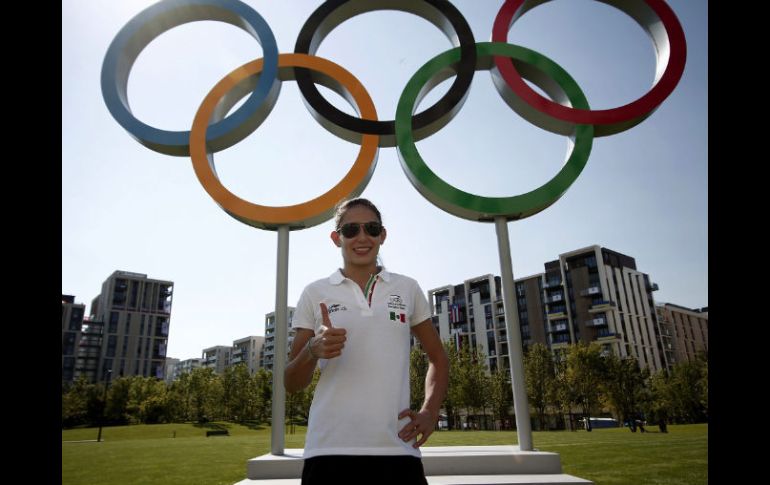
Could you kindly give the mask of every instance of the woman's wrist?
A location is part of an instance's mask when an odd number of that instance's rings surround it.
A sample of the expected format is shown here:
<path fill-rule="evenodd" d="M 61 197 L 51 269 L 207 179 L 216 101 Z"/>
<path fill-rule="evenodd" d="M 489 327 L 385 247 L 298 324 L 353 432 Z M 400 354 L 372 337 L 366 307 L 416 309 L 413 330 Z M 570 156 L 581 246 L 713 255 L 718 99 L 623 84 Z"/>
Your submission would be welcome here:
<path fill-rule="evenodd" d="M 315 337 L 311 337 L 308 341 L 306 345 L 306 348 L 311 358 L 316 360 L 320 358 L 314 354 L 312 345 Z"/>

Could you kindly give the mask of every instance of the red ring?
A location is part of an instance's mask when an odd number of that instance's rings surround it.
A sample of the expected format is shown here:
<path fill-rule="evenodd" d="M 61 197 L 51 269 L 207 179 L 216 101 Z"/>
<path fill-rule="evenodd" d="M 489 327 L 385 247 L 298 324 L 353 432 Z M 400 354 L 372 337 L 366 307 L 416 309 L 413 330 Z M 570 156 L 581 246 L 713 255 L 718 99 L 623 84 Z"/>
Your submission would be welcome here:
<path fill-rule="evenodd" d="M 603 136 L 618 133 L 638 124 L 651 114 L 672 92 L 682 76 L 686 59 L 686 43 L 683 30 L 675 14 L 663 0 L 638 0 L 633 2 L 625 0 L 612 5 L 631 16 L 655 39 L 656 35 L 652 28 L 653 23 L 661 22 L 666 36 L 658 36 L 659 45 L 655 45 L 656 49 L 656 66 L 662 62 L 666 62 L 665 70 L 646 94 L 633 102 L 620 107 L 603 110 L 582 110 L 561 105 L 542 96 L 527 85 L 509 57 L 495 56 L 495 64 L 506 85 L 531 107 L 557 120 L 574 124 L 590 124 L 595 126 L 595 136 Z M 521 15 L 526 0 L 507 0 L 500 9 L 493 25 L 492 38 L 494 42 L 507 42 L 507 35 L 511 26 Z M 566 128 L 557 129 L 555 125 L 542 127 L 548 130 L 560 133 Z M 630 14 L 632 7 L 637 15 Z M 660 74 L 660 68 L 655 71 Z"/>

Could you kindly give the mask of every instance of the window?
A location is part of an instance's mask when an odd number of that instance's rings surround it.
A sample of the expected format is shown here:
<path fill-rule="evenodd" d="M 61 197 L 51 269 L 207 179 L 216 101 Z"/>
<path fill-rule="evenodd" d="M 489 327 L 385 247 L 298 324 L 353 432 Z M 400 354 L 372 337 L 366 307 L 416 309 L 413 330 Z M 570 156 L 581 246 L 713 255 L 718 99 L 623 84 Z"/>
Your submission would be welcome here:
<path fill-rule="evenodd" d="M 108 344 L 107 346 L 106 357 L 115 357 L 116 348 L 117 342 L 117 336 L 115 335 L 110 335 L 108 338 Z"/>
<path fill-rule="evenodd" d="M 108 327 L 108 333 L 117 333 L 117 326 L 119 319 L 119 313 L 117 312 L 111 312 L 110 315 L 110 319 Z"/>
<path fill-rule="evenodd" d="M 131 281 L 130 302 L 130 307 L 132 308 L 136 308 L 137 304 L 138 292 L 138 286 L 139 282 L 134 280 L 135 281 Z"/>
<path fill-rule="evenodd" d="M 82 314 L 78 311 L 73 311 L 71 315 L 71 317 L 69 325 L 69 330 L 79 330 L 81 326 L 82 318 Z"/>

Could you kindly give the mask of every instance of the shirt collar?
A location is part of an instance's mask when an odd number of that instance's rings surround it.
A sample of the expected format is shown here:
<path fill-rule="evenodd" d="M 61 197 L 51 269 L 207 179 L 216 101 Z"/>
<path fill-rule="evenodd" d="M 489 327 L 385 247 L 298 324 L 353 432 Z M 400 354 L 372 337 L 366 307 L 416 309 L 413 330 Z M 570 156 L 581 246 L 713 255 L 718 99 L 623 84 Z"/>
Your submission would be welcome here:
<path fill-rule="evenodd" d="M 342 283 L 346 278 L 342 273 L 341 269 L 337 269 L 335 272 L 330 275 L 328 279 L 329 283 L 336 286 Z M 390 282 L 391 278 L 391 274 L 383 267 L 381 271 L 377 274 L 386 282 Z"/>

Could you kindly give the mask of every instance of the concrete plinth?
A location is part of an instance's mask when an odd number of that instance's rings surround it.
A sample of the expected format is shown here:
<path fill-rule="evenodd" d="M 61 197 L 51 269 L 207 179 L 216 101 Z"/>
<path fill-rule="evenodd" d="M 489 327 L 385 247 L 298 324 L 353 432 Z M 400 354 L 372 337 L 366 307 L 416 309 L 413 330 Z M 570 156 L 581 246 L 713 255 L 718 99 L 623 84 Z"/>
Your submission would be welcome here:
<path fill-rule="evenodd" d="M 538 484 L 593 484 L 590 481 L 563 474 L 558 453 L 534 451 L 520 451 L 518 446 L 450 446 L 448 447 L 422 447 L 422 460 L 428 482 L 432 485 L 471 484 Z M 302 457 L 303 449 L 286 449 L 285 454 L 280 456 L 268 454 L 249 460 L 247 466 L 247 478 L 235 485 L 299 485 L 303 464 Z"/>

